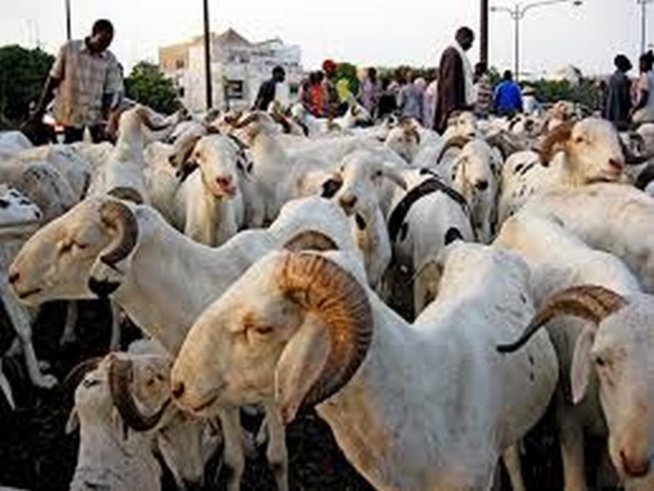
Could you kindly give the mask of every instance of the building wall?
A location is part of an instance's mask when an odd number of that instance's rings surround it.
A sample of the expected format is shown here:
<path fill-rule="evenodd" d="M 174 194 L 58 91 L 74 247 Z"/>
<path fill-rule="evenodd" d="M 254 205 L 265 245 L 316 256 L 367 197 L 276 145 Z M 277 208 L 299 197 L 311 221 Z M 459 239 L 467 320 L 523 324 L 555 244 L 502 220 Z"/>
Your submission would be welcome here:
<path fill-rule="evenodd" d="M 281 64 L 286 70 L 286 83 L 280 88 L 281 94 L 290 94 L 285 97 L 290 98 L 296 93 L 302 76 L 301 51 L 299 47 L 286 45 L 279 39 L 275 39 L 261 43 L 250 43 L 242 38 L 225 42 L 226 36 L 212 36 L 211 61 L 213 106 L 222 109 L 240 109 L 251 107 L 256 97 L 260 85 L 270 77 L 273 67 Z M 179 88 L 184 105 L 193 112 L 202 112 L 205 108 L 204 48 L 202 38 L 197 38 L 191 42 L 160 49 L 160 67 L 163 73 L 174 79 Z"/>

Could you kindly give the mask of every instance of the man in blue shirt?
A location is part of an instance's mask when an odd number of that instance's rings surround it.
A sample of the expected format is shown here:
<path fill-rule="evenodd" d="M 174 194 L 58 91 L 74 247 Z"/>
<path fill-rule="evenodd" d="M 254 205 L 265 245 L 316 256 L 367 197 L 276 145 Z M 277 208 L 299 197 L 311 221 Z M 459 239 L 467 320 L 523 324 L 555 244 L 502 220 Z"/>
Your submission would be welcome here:
<path fill-rule="evenodd" d="M 518 112 L 522 112 L 523 106 L 522 96 L 520 87 L 513 79 L 511 71 L 507 70 L 504 73 L 502 82 L 497 87 L 495 93 L 495 109 L 498 115 L 511 117 Z"/>

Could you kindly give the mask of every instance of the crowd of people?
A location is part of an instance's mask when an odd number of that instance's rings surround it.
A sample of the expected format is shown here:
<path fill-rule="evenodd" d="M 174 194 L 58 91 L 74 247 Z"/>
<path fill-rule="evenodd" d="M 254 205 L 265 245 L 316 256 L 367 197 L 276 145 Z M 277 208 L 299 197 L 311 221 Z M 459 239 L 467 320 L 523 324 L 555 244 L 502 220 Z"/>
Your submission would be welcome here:
<path fill-rule="evenodd" d="M 351 93 L 349 79 L 338 76 L 337 65 L 333 60 L 326 60 L 319 71 L 311 72 L 300 84 L 298 99 L 306 111 L 316 117 L 336 117 L 342 115 L 352 101 L 356 100 L 376 119 L 381 119 L 394 114 L 401 119 L 412 119 L 419 122 L 424 126 L 443 132 L 451 112 L 459 110 L 471 110 L 480 118 L 488 117 L 492 113 L 504 116 L 511 116 L 519 112 L 536 113 L 539 109 L 533 88 L 529 87 L 521 88 L 510 71 L 506 71 L 496 87 L 492 86 L 486 64 L 478 63 L 473 70 L 466 52 L 471 48 L 474 42 L 474 33 L 470 28 L 464 27 L 457 31 L 454 43 L 444 51 L 437 70 L 429 70 L 422 77 L 410 68 L 399 68 L 393 73 L 380 76 L 375 68 L 358 69 L 358 93 Z M 274 84 L 285 80 L 282 67 L 276 67 L 270 80 L 263 83 L 254 105 L 254 109 L 265 109 L 274 98 Z"/>
<path fill-rule="evenodd" d="M 626 129 L 632 124 L 641 124 L 647 122 L 654 122 L 654 53 L 650 50 L 639 57 L 639 76 L 632 80 L 628 75 L 633 67 L 629 59 L 624 55 L 617 55 L 614 60 L 615 71 L 607 83 L 601 84 L 601 97 L 600 104 L 603 117 L 611 121 L 620 129 Z"/>

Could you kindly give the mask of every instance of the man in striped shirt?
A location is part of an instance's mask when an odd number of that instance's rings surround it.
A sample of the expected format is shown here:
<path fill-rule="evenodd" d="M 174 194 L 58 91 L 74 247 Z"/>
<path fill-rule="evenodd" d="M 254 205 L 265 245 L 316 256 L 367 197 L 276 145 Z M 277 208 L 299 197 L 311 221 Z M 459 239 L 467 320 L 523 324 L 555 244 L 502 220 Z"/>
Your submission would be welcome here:
<path fill-rule="evenodd" d="M 474 111 L 477 117 L 482 118 L 487 118 L 492 108 L 493 96 L 493 88 L 487 73 L 487 67 L 485 63 L 480 62 L 475 65 L 474 81 L 475 80 L 474 90 L 475 96 Z"/>
<path fill-rule="evenodd" d="M 124 91 L 122 72 L 120 66 L 115 57 L 108 49 L 113 39 L 114 30 L 110 21 L 102 19 L 94 23 L 91 36 L 81 40 L 70 41 L 62 46 L 50 72 L 37 107 L 32 116 L 36 121 L 41 119 L 49 102 L 54 98 L 54 116 L 56 121 L 64 126 L 65 143 L 70 143 L 82 140 L 84 129 L 89 128 L 92 139 L 98 141 L 104 138 L 104 122 L 109 112 L 115 110 L 120 104 Z"/>

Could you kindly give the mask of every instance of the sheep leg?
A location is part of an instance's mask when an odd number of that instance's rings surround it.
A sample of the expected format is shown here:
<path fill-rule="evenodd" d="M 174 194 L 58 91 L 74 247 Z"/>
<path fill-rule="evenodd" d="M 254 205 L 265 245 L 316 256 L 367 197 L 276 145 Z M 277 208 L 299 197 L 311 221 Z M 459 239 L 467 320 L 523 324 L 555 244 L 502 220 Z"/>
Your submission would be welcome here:
<path fill-rule="evenodd" d="M 267 427 L 269 437 L 267 451 L 267 457 L 269 465 L 273 473 L 277 486 L 278 491 L 288 491 L 288 460 L 285 436 L 285 427 L 279 410 L 276 404 L 270 404 L 265 405 L 265 411 L 266 417 L 264 423 Z"/>
<path fill-rule="evenodd" d="M 512 491 L 527 491 L 522 476 L 520 458 L 518 444 L 516 443 L 505 450 L 502 456 L 511 483 Z"/>
<path fill-rule="evenodd" d="M 12 410 L 15 410 L 15 404 L 11 387 L 2 369 L 2 360 L 0 357 L 0 390 L 4 395 L 10 406 Z"/>
<path fill-rule="evenodd" d="M 562 455 L 563 470 L 565 483 L 564 487 L 564 491 L 587 491 L 587 485 L 585 475 L 584 446 L 583 430 L 578 423 L 574 414 L 568 409 L 563 408 L 559 410 L 558 419 L 558 431 Z"/>
<path fill-rule="evenodd" d="M 241 433 L 240 416 L 239 409 L 231 407 L 222 410 L 219 415 L 221 422 L 223 432 L 224 446 L 223 458 L 225 471 L 227 472 L 227 491 L 240 491 L 240 483 L 242 475 L 244 471 L 245 463 L 241 440 Z"/>
<path fill-rule="evenodd" d="M 63 333 L 61 337 L 59 342 L 60 346 L 73 343 L 76 341 L 75 330 L 78 318 L 78 308 L 76 301 L 69 301 L 67 304 L 66 320 Z"/>
<path fill-rule="evenodd" d="M 111 300 L 110 304 L 112 316 L 111 335 L 109 347 L 109 351 L 116 351 L 120 350 L 121 328 L 120 316 L 121 312 L 120 306 L 115 302 Z"/>
<path fill-rule="evenodd" d="M 21 306 L 17 305 L 13 297 L 7 294 L 8 286 L 4 277 L 0 289 L 0 298 L 4 305 L 8 315 L 20 341 L 24 357 L 30 380 L 36 387 L 48 389 L 53 387 L 57 384 L 57 380 L 54 376 L 47 374 L 42 374 L 35 352 L 32 342 L 32 333 L 29 316 Z"/>

